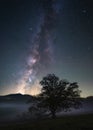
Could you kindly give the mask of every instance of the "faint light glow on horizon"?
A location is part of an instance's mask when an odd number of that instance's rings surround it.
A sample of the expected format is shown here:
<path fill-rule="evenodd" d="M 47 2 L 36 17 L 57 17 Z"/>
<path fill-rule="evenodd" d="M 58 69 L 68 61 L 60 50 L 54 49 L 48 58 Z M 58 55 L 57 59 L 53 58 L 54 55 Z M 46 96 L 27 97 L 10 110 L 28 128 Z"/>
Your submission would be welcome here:
<path fill-rule="evenodd" d="M 20 83 L 17 87 L 17 93 L 26 94 L 32 95 L 36 95 L 40 93 L 41 91 L 41 87 L 39 83 L 39 79 L 38 81 L 37 79 L 33 85 L 29 84 L 27 88 L 26 86 L 27 84 L 25 82 L 24 80 L 21 84 Z"/>
<path fill-rule="evenodd" d="M 34 95 L 32 96 L 39 94 L 41 91 L 42 86 L 40 86 L 39 81 L 38 79 L 35 83 L 35 85 L 34 83 L 31 87 L 30 85 L 30 89 L 26 90 L 24 89 L 25 85 L 24 83 L 16 85 L 12 85 L 13 87 L 10 86 L 10 89 L 5 90 L 2 94 L 1 92 L 0 95 L 4 95 L 18 93 L 25 94 Z M 88 88 L 86 84 L 84 87 L 84 84 L 81 84 L 79 87 L 79 88 L 82 92 L 81 93 L 81 97 L 93 96 L 91 95 L 93 95 L 93 91 L 92 93 L 91 89 Z"/>

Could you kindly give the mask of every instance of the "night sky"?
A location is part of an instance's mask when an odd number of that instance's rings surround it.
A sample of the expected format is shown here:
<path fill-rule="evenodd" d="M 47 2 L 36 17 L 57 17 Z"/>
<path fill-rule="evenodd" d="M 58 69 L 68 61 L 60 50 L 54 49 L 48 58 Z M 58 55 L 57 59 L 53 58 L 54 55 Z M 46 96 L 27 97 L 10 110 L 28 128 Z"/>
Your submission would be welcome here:
<path fill-rule="evenodd" d="M 39 93 L 41 87 L 39 84 L 39 82 L 45 74 L 53 73 L 58 76 L 62 79 L 66 79 L 71 82 L 78 82 L 79 86 L 82 91 L 81 96 L 88 96 L 93 95 L 93 7 L 92 0 L 1 0 L 0 3 L 0 95 L 3 95 L 11 93 L 35 94 Z"/>

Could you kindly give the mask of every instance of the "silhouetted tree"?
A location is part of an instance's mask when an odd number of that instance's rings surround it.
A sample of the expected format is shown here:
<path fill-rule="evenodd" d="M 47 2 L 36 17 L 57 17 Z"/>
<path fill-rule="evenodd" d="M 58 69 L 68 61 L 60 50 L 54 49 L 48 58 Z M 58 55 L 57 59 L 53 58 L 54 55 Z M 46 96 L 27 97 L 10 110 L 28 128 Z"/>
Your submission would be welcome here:
<path fill-rule="evenodd" d="M 39 100 L 40 99 L 38 103 L 38 107 L 42 107 L 48 109 L 46 110 L 50 111 L 50 113 L 53 119 L 54 118 L 56 117 L 56 112 L 61 109 L 65 110 L 69 110 L 71 107 L 78 108 L 80 104 L 79 100 L 80 96 L 80 92 L 82 92 L 77 88 L 79 87 L 77 83 L 76 82 L 72 83 L 69 82 L 65 80 L 61 80 L 56 76 L 54 74 L 50 74 L 48 75 L 41 80 L 40 83 L 42 85 L 42 89 L 40 94 L 38 96 Z"/>

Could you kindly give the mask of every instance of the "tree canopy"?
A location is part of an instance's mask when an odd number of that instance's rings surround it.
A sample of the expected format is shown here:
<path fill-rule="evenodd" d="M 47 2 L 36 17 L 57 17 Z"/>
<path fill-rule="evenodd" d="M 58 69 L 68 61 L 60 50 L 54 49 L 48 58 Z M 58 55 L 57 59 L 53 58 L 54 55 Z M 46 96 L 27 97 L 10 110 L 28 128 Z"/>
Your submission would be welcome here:
<path fill-rule="evenodd" d="M 79 87 L 77 83 L 78 82 L 75 82 L 71 83 L 66 80 L 60 80 L 59 77 L 58 77 L 53 74 L 48 74 L 47 76 L 43 77 L 43 78 L 40 82 L 41 86 L 42 84 L 42 89 L 40 94 L 38 96 L 39 100 L 40 98 L 38 105 L 39 107 L 46 108 L 50 113 L 53 118 L 57 117 L 56 116 L 56 112 L 60 110 L 60 109 L 62 110 L 66 110 L 66 111 L 70 109 L 71 107 L 78 108 L 80 106 L 79 97 L 80 99 L 80 94 L 81 90 L 80 92 Z"/>

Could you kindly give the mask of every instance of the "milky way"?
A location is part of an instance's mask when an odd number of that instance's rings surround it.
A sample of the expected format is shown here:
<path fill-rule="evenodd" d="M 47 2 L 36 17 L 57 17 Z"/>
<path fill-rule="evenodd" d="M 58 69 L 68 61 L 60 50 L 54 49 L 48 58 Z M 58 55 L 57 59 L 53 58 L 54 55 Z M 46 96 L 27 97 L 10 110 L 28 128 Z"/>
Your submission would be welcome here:
<path fill-rule="evenodd" d="M 55 36 L 54 37 L 54 32 L 56 24 L 56 19 L 57 15 L 56 8 L 54 8 L 54 2 L 51 0 L 47 0 L 42 3 L 42 7 L 43 11 L 42 20 L 37 30 L 40 30 L 35 33 L 35 34 L 32 42 L 33 46 L 31 46 L 29 52 L 26 63 L 26 67 L 23 75 L 19 83 L 22 84 L 19 86 L 21 86 L 18 91 L 20 91 L 24 93 L 28 93 L 31 92 L 31 94 L 38 94 L 36 93 L 40 92 L 39 80 L 38 79 L 39 75 L 42 75 L 42 73 L 46 72 L 47 69 L 51 67 L 51 65 L 54 61 L 54 57 L 53 50 L 54 52 L 53 45 L 55 43 L 53 43 Z"/>

